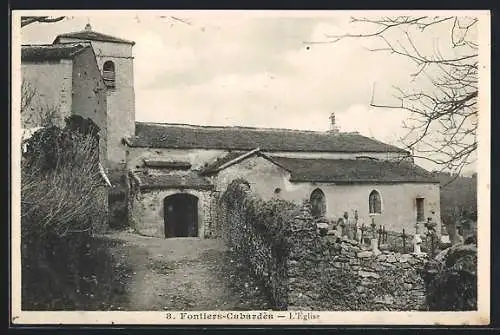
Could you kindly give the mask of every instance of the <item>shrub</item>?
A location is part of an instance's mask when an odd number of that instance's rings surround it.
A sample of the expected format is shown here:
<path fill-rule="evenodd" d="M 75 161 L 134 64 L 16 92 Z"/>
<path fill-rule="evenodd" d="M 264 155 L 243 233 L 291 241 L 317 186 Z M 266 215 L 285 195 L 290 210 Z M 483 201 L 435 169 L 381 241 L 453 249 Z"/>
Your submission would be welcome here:
<path fill-rule="evenodd" d="M 296 204 L 277 199 L 266 202 L 254 197 L 249 190 L 247 182 L 241 179 L 237 179 L 230 184 L 221 198 L 221 210 L 226 211 L 220 216 L 225 217 L 224 227 L 226 239 L 238 263 L 245 265 L 248 271 L 260 285 L 269 298 L 272 306 L 277 309 L 285 309 L 287 304 L 287 270 L 286 266 L 289 252 L 288 230 L 296 208 Z"/>
<path fill-rule="evenodd" d="M 426 286 L 426 300 L 429 310 L 436 311 L 465 311 L 477 309 L 477 246 L 474 244 L 458 244 L 447 249 L 438 254 L 435 259 L 429 262 L 423 270 L 422 276 Z"/>
<path fill-rule="evenodd" d="M 475 235 L 475 222 L 477 222 L 477 174 L 468 177 L 444 173 L 436 173 L 441 185 L 440 192 L 441 218 L 443 223 L 453 239 L 455 244 L 459 240 L 455 238 L 455 229 L 466 239 L 469 235 Z"/>
<path fill-rule="evenodd" d="M 94 249 L 95 245 L 94 233 L 100 231 L 105 224 L 105 208 L 106 190 L 99 172 L 98 138 L 90 120 L 83 122 L 81 117 L 74 117 L 66 120 L 67 126 L 62 129 L 53 125 L 38 131 L 28 140 L 27 149 L 21 160 L 21 213 L 22 275 L 22 300 L 23 308 L 32 309 L 68 309 L 81 307 L 83 294 L 89 291 L 87 283 L 89 279 L 107 282 L 114 280 L 109 272 L 101 276 L 99 271 L 106 268 L 110 258 L 105 247 Z"/>
<path fill-rule="evenodd" d="M 64 239 L 53 236 L 42 241 L 33 240 L 39 245 L 24 245 L 22 256 L 22 310 L 112 310 L 127 303 L 128 299 L 125 288 L 125 277 L 131 273 L 131 269 L 115 260 L 111 250 L 116 242 L 103 237 L 94 237 L 82 234 L 67 235 Z"/>
<path fill-rule="evenodd" d="M 122 185 L 118 184 L 109 191 L 108 196 L 108 202 L 109 206 L 108 215 L 108 219 L 110 228 L 117 229 L 124 229 L 128 227 L 128 219 L 127 217 L 128 211 L 126 199 L 126 191 Z"/>
<path fill-rule="evenodd" d="M 54 234 L 61 237 L 69 233 L 92 231 L 102 223 L 105 208 L 103 203 L 105 191 L 104 184 L 99 172 L 98 142 L 92 134 L 83 134 L 66 128 L 62 129 L 52 126 L 35 132 L 32 138 L 28 140 L 27 149 L 21 160 L 21 196 L 22 230 L 23 236 L 33 235 L 39 237 Z"/>

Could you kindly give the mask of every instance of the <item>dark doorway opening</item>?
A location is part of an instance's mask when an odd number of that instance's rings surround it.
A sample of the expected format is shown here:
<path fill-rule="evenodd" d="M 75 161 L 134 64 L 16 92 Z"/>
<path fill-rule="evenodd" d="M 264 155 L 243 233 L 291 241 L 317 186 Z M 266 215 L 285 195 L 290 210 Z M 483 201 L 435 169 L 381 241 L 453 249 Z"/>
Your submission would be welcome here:
<path fill-rule="evenodd" d="M 176 194 L 169 196 L 164 199 L 164 221 L 165 237 L 198 237 L 198 198 L 192 195 L 183 193 L 181 194 Z"/>

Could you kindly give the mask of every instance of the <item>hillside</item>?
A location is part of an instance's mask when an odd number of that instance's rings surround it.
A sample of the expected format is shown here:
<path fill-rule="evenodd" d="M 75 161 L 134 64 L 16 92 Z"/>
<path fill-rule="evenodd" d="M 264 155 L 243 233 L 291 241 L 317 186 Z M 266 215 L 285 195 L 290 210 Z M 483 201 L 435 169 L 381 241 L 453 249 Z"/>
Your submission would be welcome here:
<path fill-rule="evenodd" d="M 471 177 L 459 176 L 441 172 L 433 172 L 440 181 L 441 189 L 440 193 L 441 199 L 441 216 L 443 223 L 447 226 L 451 224 L 455 224 L 459 228 L 463 226 L 465 222 L 474 223 L 477 221 L 477 174 L 473 174 Z M 472 227 L 463 227 L 465 228 L 474 228 Z"/>

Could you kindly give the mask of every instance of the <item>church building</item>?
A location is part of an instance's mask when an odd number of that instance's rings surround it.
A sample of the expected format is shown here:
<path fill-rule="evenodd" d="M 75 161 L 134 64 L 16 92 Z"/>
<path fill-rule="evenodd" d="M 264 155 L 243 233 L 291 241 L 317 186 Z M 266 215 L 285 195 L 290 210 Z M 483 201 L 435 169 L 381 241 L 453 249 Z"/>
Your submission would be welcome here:
<path fill-rule="evenodd" d="M 248 181 L 251 189 L 263 199 L 279 198 L 300 203 L 304 200 L 310 200 L 314 217 L 336 220 L 347 212 L 351 218 L 356 214 L 361 222 L 368 224 L 374 221 L 388 230 L 414 232 L 416 223 L 426 221 L 429 217 L 440 225 L 440 197 L 439 182 L 432 174 L 415 164 L 410 153 L 399 148 L 359 134 L 340 132 L 337 127 L 334 113 L 330 117 L 330 130 L 325 132 L 269 128 L 210 126 L 166 123 L 153 123 L 136 121 L 134 92 L 133 51 L 134 42 L 96 32 L 88 24 L 83 31 L 58 35 L 50 45 L 22 45 L 22 79 L 37 88 L 38 106 L 55 106 L 62 117 L 72 113 L 93 119 L 101 131 L 103 165 L 110 176 L 113 187 L 124 187 L 128 224 L 140 234 L 164 238 L 175 237 L 189 237 L 212 238 L 220 235 L 217 217 L 218 199 L 232 180 L 242 178 Z M 31 120 L 23 119 L 23 127 L 40 126 L 40 121 Z M 33 114 L 41 112 L 33 108 Z"/>

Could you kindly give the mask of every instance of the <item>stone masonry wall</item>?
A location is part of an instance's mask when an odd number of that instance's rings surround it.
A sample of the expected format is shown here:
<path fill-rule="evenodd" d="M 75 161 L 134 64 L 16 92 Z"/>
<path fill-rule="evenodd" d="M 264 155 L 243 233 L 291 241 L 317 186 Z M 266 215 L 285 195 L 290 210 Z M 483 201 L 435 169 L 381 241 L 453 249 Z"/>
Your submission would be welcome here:
<path fill-rule="evenodd" d="M 291 247 L 288 262 L 288 310 L 337 310 L 341 311 L 356 310 L 370 311 L 375 310 L 420 310 L 425 309 L 425 288 L 420 272 L 427 261 L 426 255 L 402 254 L 386 251 L 375 253 L 371 251 L 369 246 L 360 245 L 357 241 L 339 238 L 329 235 L 321 236 L 318 232 L 310 214 L 307 203 L 292 223 L 291 236 Z"/>
<path fill-rule="evenodd" d="M 129 224 L 138 232 L 146 236 L 151 236 L 163 238 L 165 237 L 164 229 L 165 225 L 164 218 L 164 204 L 163 200 L 168 196 L 181 193 L 188 193 L 198 198 L 198 237 L 203 238 L 210 238 L 213 234 L 211 227 L 213 208 L 214 204 L 212 192 L 199 190 L 163 189 L 154 189 L 152 190 L 136 190 L 130 196 L 128 207 L 129 214 L 128 215 Z"/>
<path fill-rule="evenodd" d="M 239 264 L 245 266 L 254 279 L 268 296 L 269 302 L 274 309 L 281 310 L 287 309 L 287 238 L 288 234 L 283 231 L 288 229 L 295 205 L 279 200 L 265 202 L 256 197 L 251 193 L 247 183 L 240 183 L 236 181 L 231 183 L 227 191 L 222 195 L 221 208 L 225 211 L 225 215 L 218 216 L 226 221 L 222 224 L 224 231 L 223 235 L 230 249 L 232 258 Z"/>
<path fill-rule="evenodd" d="M 279 199 L 263 201 L 256 197 L 242 181 L 232 181 L 223 197 L 218 217 L 223 219 L 222 226 L 232 254 L 245 265 L 269 297 L 273 309 L 301 310 L 362 311 L 392 310 L 396 311 L 425 310 L 425 288 L 421 272 L 428 260 L 425 254 L 403 254 L 386 251 L 370 250 L 370 246 L 361 245 L 356 241 L 320 233 L 310 211 L 310 205 L 306 201 L 302 207 Z"/>
<path fill-rule="evenodd" d="M 111 169 L 117 169 L 126 163 L 125 156 L 125 147 L 122 143 L 122 138 L 133 136 L 135 132 L 135 96 L 132 45 L 127 44 L 92 40 L 90 42 L 93 48 L 99 69 L 102 71 L 103 63 L 111 60 L 114 64 L 116 77 L 115 84 L 115 88 L 110 88 L 106 90 L 107 109 L 107 139 L 108 167 Z M 59 41 L 60 43 L 75 42 L 82 42 L 82 40 L 62 37 Z"/>
<path fill-rule="evenodd" d="M 72 99 L 72 60 L 63 60 L 59 62 L 23 62 L 21 69 L 22 78 L 29 87 L 29 91 L 34 90 L 34 96 L 30 106 L 21 114 L 21 123 L 23 128 L 27 128 L 41 126 L 45 117 L 46 119 L 52 110 L 56 110 L 57 112 L 53 121 L 62 128 L 65 124 L 63 119 L 71 115 Z"/>
<path fill-rule="evenodd" d="M 107 108 L 105 86 L 95 60 L 94 52 L 88 47 L 85 51 L 80 53 L 74 57 L 73 64 L 73 72 L 72 76 L 73 80 L 72 97 L 72 113 L 79 115 L 85 118 L 91 118 L 99 128 L 99 139 L 100 161 L 103 167 L 107 169 Z"/>

